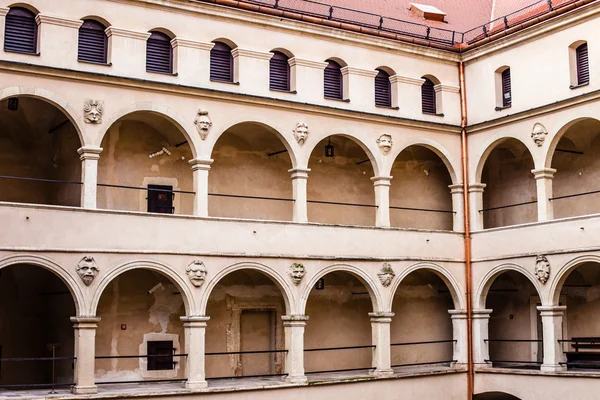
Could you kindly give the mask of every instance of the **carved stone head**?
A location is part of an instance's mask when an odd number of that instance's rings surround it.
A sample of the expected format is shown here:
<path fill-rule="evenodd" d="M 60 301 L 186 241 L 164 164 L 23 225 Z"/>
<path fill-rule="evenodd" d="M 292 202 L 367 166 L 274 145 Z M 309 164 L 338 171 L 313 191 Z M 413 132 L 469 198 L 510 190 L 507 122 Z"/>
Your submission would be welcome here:
<path fill-rule="evenodd" d="M 304 265 L 299 263 L 293 263 L 290 267 L 288 273 L 291 279 L 294 283 L 295 285 L 299 285 L 305 275 L 306 271 Z"/>
<path fill-rule="evenodd" d="M 548 133 L 546 129 L 542 124 L 538 123 L 536 123 L 533 128 L 531 135 L 532 138 L 535 143 L 538 147 L 541 147 L 544 143 L 545 140 Z"/>
<path fill-rule="evenodd" d="M 543 284 L 545 284 L 549 278 L 550 272 L 550 264 L 546 256 L 542 255 L 538 255 L 536 258 L 535 273 L 538 280 Z"/>
<path fill-rule="evenodd" d="M 384 264 L 379 273 L 377 274 L 380 280 L 381 284 L 385 287 L 389 287 L 391 283 L 395 276 L 395 274 L 393 270 L 391 265 L 388 263 L 384 263 Z"/>
<path fill-rule="evenodd" d="M 195 119 L 194 123 L 198 132 L 200 135 L 202 140 L 205 140 L 208 135 L 213 123 L 212 122 L 208 114 L 208 111 L 204 110 L 199 110 Z"/>
<path fill-rule="evenodd" d="M 294 136 L 300 146 L 302 146 L 308 137 L 309 133 L 309 128 L 307 123 L 301 122 L 296 124 L 296 126 L 293 131 Z"/>
<path fill-rule="evenodd" d="M 207 273 L 207 269 L 203 262 L 198 260 L 194 260 L 186 269 L 186 273 L 191 283 L 196 287 L 201 287 L 205 281 Z"/>
<path fill-rule="evenodd" d="M 383 134 L 377 139 L 377 143 L 381 150 L 384 155 L 388 154 L 392 148 L 393 144 L 392 137 L 388 134 Z"/>
<path fill-rule="evenodd" d="M 84 256 L 79 262 L 76 267 L 76 271 L 86 286 L 89 286 L 93 281 L 96 276 L 99 272 L 99 268 L 95 261 L 93 257 L 89 256 Z"/>
<path fill-rule="evenodd" d="M 84 100 L 84 122 L 92 124 L 98 124 L 102 122 L 102 117 L 104 104 L 103 101 L 88 99 Z"/>

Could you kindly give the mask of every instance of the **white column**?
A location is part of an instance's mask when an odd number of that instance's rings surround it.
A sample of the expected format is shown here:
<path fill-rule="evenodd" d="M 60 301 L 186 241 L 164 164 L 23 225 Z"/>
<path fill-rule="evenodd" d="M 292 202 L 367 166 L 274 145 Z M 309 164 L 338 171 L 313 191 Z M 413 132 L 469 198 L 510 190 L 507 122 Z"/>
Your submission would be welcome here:
<path fill-rule="evenodd" d="M 559 365 L 566 360 L 562 350 L 562 346 L 559 340 L 562 340 L 562 324 L 563 316 L 566 306 L 538 306 L 537 308 L 540 312 L 542 321 L 543 333 L 543 363 L 541 367 L 541 371 L 547 371 L 552 372 L 561 371 L 567 368 L 563 365 Z"/>
<path fill-rule="evenodd" d="M 74 325 L 75 341 L 75 365 L 74 380 L 75 384 L 72 389 L 73 394 L 93 394 L 97 393 L 97 388 L 94 377 L 95 367 L 95 339 L 97 324 L 100 320 L 100 317 L 70 317 Z"/>
<path fill-rule="evenodd" d="M 282 316 L 283 323 L 285 334 L 285 344 L 287 351 L 285 365 L 285 371 L 287 375 L 286 381 L 293 383 L 303 383 L 307 381 L 304 368 L 304 333 L 306 322 L 310 317 L 303 315 L 293 315 L 289 316 Z"/>
<path fill-rule="evenodd" d="M 77 150 L 80 155 L 80 160 L 82 161 L 81 172 L 82 187 L 81 188 L 81 207 L 88 209 L 96 209 L 97 199 L 98 160 L 103 149 L 102 148 L 82 147 Z"/>
<path fill-rule="evenodd" d="M 489 322 L 490 316 L 493 310 L 489 309 L 478 309 L 473 311 L 473 361 L 475 365 L 484 366 L 490 364 L 485 360 L 489 360 L 489 344 L 487 341 L 489 338 Z"/>
<path fill-rule="evenodd" d="M 553 213 L 553 209 L 551 201 L 549 199 L 553 197 L 552 181 L 557 169 L 547 168 L 543 168 L 541 169 L 535 169 L 531 171 L 533 173 L 536 180 L 537 194 L 538 221 L 552 220 L 554 218 Z"/>
<path fill-rule="evenodd" d="M 390 227 L 390 205 L 389 194 L 392 176 L 379 176 L 370 178 L 374 182 L 375 198 L 375 202 L 377 206 L 376 217 L 376 227 Z"/>
<path fill-rule="evenodd" d="M 293 214 L 293 221 L 303 223 L 308 222 L 307 209 L 307 180 L 310 169 L 297 168 L 288 170 L 291 175 L 293 190 L 294 203 Z"/>
<path fill-rule="evenodd" d="M 196 391 L 207 387 L 207 383 L 205 377 L 205 337 L 207 322 L 210 318 L 206 316 L 194 316 L 188 317 L 179 317 L 184 324 L 185 336 L 186 368 L 185 373 L 187 380 L 184 387 L 192 391 Z"/>
<path fill-rule="evenodd" d="M 470 227 L 472 231 L 478 230 L 482 230 L 484 228 L 483 219 L 483 212 L 479 211 L 483 209 L 483 194 L 486 184 L 480 183 L 474 183 L 469 185 L 470 216 Z"/>
<path fill-rule="evenodd" d="M 456 232 L 464 232 L 464 188 L 462 183 L 447 186 L 450 188 L 452 200 L 453 216 L 453 230 Z"/>
<path fill-rule="evenodd" d="M 390 375 L 394 373 L 391 367 L 391 346 L 390 329 L 392 318 L 395 314 L 391 312 L 387 313 L 370 313 L 372 329 L 372 344 L 376 346 L 373 350 L 372 360 L 372 364 L 375 369 L 374 373 L 377 375 Z"/>
<path fill-rule="evenodd" d="M 455 340 L 453 348 L 453 360 L 456 360 L 456 364 L 467 364 L 468 360 L 468 339 L 467 310 L 448 310 L 451 317 L 453 329 L 453 339 Z"/>
<path fill-rule="evenodd" d="M 193 215 L 204 217 L 208 216 L 208 177 L 211 166 L 214 160 L 210 159 L 193 159 L 188 162 L 191 166 L 193 174 L 193 186 L 195 194 L 194 198 Z"/>

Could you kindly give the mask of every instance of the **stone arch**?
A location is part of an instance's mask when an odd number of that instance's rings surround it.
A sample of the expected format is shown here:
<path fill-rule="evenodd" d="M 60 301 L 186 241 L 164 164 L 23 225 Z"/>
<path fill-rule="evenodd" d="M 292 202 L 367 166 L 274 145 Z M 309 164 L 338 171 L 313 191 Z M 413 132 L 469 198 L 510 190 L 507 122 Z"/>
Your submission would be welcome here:
<path fill-rule="evenodd" d="M 500 144 L 510 139 L 514 139 L 524 145 L 532 159 L 533 159 L 535 164 L 535 158 L 531 148 L 524 142 L 519 138 L 515 136 L 510 135 L 490 139 L 482 148 L 485 150 L 475 158 L 477 161 L 475 172 L 474 183 L 480 183 L 485 165 L 492 151 L 496 149 Z"/>
<path fill-rule="evenodd" d="M 22 254 L 24 255 L 13 255 L 0 259 L 0 270 L 5 267 L 18 264 L 28 264 L 43 268 L 53 273 L 62 280 L 69 290 L 72 296 L 77 316 L 86 316 L 88 298 L 84 294 L 80 283 L 76 281 L 75 277 L 59 264 L 49 258 L 36 255 Z M 75 270 L 75 266 L 73 266 L 73 270 Z"/>
<path fill-rule="evenodd" d="M 395 70 L 388 66 L 380 66 L 376 68 L 375 71 L 380 70 L 384 71 L 385 72 L 391 77 L 397 75 L 397 74 L 395 71 Z"/>
<path fill-rule="evenodd" d="M 487 392 L 481 393 L 474 395 L 473 399 L 476 400 L 520 400 L 520 398 L 513 395 L 505 392 L 500 392 L 494 391 L 492 392 Z"/>
<path fill-rule="evenodd" d="M 475 297 L 473 307 L 475 309 L 485 309 L 486 301 L 489 290 L 496 279 L 502 274 L 509 271 L 514 271 L 523 275 L 532 283 L 537 293 L 541 300 L 542 304 L 546 304 L 542 295 L 542 289 L 539 282 L 530 271 L 520 265 L 512 263 L 504 263 L 493 268 L 486 274 L 480 283 L 475 293 Z"/>
<path fill-rule="evenodd" d="M 385 311 L 383 297 L 379 290 L 374 279 L 362 269 L 349 264 L 333 264 L 321 270 L 308 281 L 302 292 L 298 306 L 298 314 L 303 315 L 306 311 L 306 307 L 311 290 L 319 279 L 333 272 L 346 272 L 357 278 L 366 288 L 370 296 L 373 308 L 373 312 L 381 312 Z"/>
<path fill-rule="evenodd" d="M 193 294 L 187 281 L 172 268 L 160 262 L 149 260 L 137 260 L 122 264 L 112 269 L 105 275 L 95 279 L 99 280 L 94 291 L 90 307 L 90 315 L 95 317 L 100 299 L 106 288 L 116 277 L 128 271 L 139 269 L 144 269 L 154 271 L 160 273 L 171 280 L 181 292 L 187 317 L 197 315 Z"/>
<path fill-rule="evenodd" d="M 577 257 L 569 261 L 558 270 L 550 286 L 550 296 L 548 300 L 551 303 L 547 305 L 559 305 L 561 291 L 564 283 L 572 271 L 573 271 L 581 265 L 590 262 L 600 264 L 600 256 L 591 254 Z"/>
<path fill-rule="evenodd" d="M 562 126 L 551 139 L 547 152 L 544 157 L 543 164 L 545 168 L 551 168 L 553 157 L 556 151 L 558 144 L 563 137 L 566 132 L 574 125 L 579 122 L 586 120 L 592 120 L 600 122 L 600 119 L 590 116 L 583 116 L 572 120 Z"/>
<path fill-rule="evenodd" d="M 93 15 L 87 15 L 81 18 L 80 20 L 82 21 L 89 20 L 93 20 L 98 22 L 102 24 L 107 28 L 113 25 L 110 22 L 104 18 L 97 15 L 91 14 Z"/>
<path fill-rule="evenodd" d="M 42 100 L 52 105 L 61 111 L 69 120 L 73 125 L 78 135 L 82 147 L 86 146 L 91 144 L 91 140 L 86 137 L 83 118 L 82 113 L 75 111 L 69 102 L 52 92 L 42 88 L 22 86 L 14 86 L 6 88 L 0 90 L 0 101 L 13 97 L 27 97 Z M 83 108 L 83 101 L 81 105 Z"/>
<path fill-rule="evenodd" d="M 26 9 L 30 11 L 36 15 L 38 15 L 40 12 L 37 8 L 32 5 L 28 3 L 21 2 L 17 2 L 10 5 L 6 8 L 11 8 L 18 7 Z"/>
<path fill-rule="evenodd" d="M 230 47 L 232 50 L 238 48 L 238 46 L 236 43 L 229 39 L 222 37 L 218 38 L 217 38 L 211 41 L 212 43 L 216 43 L 218 42 L 223 43 Z"/>
<path fill-rule="evenodd" d="M 195 130 L 191 121 L 188 123 L 182 118 L 172 109 L 167 106 L 159 105 L 149 102 L 136 102 L 114 113 L 106 122 L 105 129 L 97 139 L 97 145 L 99 146 L 111 127 L 120 119 L 134 112 L 145 112 L 157 114 L 165 118 L 173 124 L 181 133 L 188 142 L 192 152 L 193 157 L 196 158 L 199 153 L 200 141 L 199 135 L 192 134 Z"/>
<path fill-rule="evenodd" d="M 296 56 L 291 51 L 285 48 L 279 47 L 272 49 L 271 52 L 279 52 L 285 55 L 289 58 L 293 58 Z"/>
<path fill-rule="evenodd" d="M 410 266 L 399 274 L 399 276 L 394 279 L 389 289 L 390 290 L 390 294 L 385 312 L 391 312 L 394 298 L 397 290 L 404 279 L 410 274 L 416 271 L 425 270 L 432 272 L 441 279 L 448 288 L 452 297 L 455 309 L 458 310 L 465 310 L 466 308 L 464 296 L 460 296 L 462 292 L 460 286 L 452 274 L 447 270 L 436 264 L 428 262 L 420 262 Z"/>
<path fill-rule="evenodd" d="M 205 315 L 211 293 L 218 283 L 227 275 L 234 272 L 242 270 L 251 270 L 259 272 L 269 277 L 280 290 L 286 306 L 286 314 L 291 315 L 296 314 L 297 306 L 293 290 L 288 281 L 281 276 L 281 274 L 274 269 L 264 264 L 253 262 L 241 262 L 229 266 L 220 270 L 211 280 L 206 283 L 200 298 L 199 315 Z"/>
<path fill-rule="evenodd" d="M 425 74 L 427 75 L 422 76 L 422 79 L 428 79 L 434 83 L 434 85 L 438 85 L 442 83 L 441 82 L 438 78 L 433 75 L 429 74 Z"/>
<path fill-rule="evenodd" d="M 162 33 L 168 36 L 171 40 L 176 38 L 177 37 L 174 33 L 174 32 L 169 29 L 162 27 L 156 27 L 148 30 L 149 33 L 156 32 Z"/>

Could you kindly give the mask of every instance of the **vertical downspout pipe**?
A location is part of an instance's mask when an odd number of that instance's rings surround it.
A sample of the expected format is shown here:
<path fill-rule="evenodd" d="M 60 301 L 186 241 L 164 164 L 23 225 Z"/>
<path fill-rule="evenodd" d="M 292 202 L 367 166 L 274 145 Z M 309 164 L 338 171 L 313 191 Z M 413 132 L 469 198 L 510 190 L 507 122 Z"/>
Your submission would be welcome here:
<path fill-rule="evenodd" d="M 473 351 L 473 329 L 472 306 L 472 276 L 471 253 L 470 211 L 468 184 L 468 158 L 467 135 L 467 113 L 466 92 L 464 63 L 460 60 L 459 67 L 459 79 L 460 91 L 461 113 L 461 148 L 464 215 L 464 232 L 465 262 L 466 297 L 467 319 L 467 331 L 468 361 L 467 365 L 468 385 L 468 400 L 472 400 L 474 395 L 474 374 Z"/>

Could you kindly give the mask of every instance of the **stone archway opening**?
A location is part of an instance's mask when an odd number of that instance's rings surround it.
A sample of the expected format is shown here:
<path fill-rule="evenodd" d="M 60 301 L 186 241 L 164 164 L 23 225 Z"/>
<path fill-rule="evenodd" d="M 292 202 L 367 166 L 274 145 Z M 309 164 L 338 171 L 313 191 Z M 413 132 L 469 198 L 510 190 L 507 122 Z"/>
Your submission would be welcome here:
<path fill-rule="evenodd" d="M 292 217 L 294 205 L 292 183 L 289 170 L 293 168 L 290 154 L 279 134 L 272 128 L 258 122 L 243 122 L 230 127 L 218 138 L 212 153 L 213 161 L 209 175 L 209 216 L 290 221 Z"/>
<path fill-rule="evenodd" d="M 106 286 L 99 300 L 96 314 L 100 319 L 96 333 L 96 348 L 95 377 L 97 385 L 126 382 L 163 381 L 184 380 L 186 375 L 185 366 L 185 339 L 183 323 L 180 318 L 186 315 L 184 300 L 179 288 L 166 275 L 149 269 L 137 268 L 118 275 Z"/>
<path fill-rule="evenodd" d="M 517 397 L 506 393 L 500 392 L 485 392 L 487 393 L 483 393 L 475 395 L 474 394 L 473 400 L 521 400 Z"/>
<path fill-rule="evenodd" d="M 208 299 L 206 315 L 210 317 L 206 330 L 206 378 L 210 381 L 211 379 L 243 377 L 279 377 L 284 374 L 286 357 L 282 317 L 287 314 L 286 305 L 281 289 L 271 278 L 262 272 L 250 269 L 242 269 L 230 273 L 223 277 L 212 290 Z"/>
<path fill-rule="evenodd" d="M 69 118 L 55 106 L 41 99 L 33 97 L 17 96 L 0 101 L 0 201 L 67 206 L 80 206 L 81 188 L 81 162 L 77 151 L 82 145 L 77 130 Z"/>
<path fill-rule="evenodd" d="M 396 315 L 392 318 L 391 329 L 391 350 L 392 366 L 396 368 L 422 366 L 437 367 L 450 366 L 454 360 L 453 350 L 455 346 L 453 335 L 452 319 L 448 311 L 456 309 L 454 303 L 451 292 L 444 281 L 436 274 L 428 270 L 423 269 L 412 272 L 403 279 L 395 292 L 392 305 L 392 311 Z"/>
<path fill-rule="evenodd" d="M 453 215 L 452 198 L 449 186 L 452 185 L 452 180 L 445 164 L 435 152 L 423 146 L 414 145 L 406 148 L 398 156 L 394 162 L 391 172 L 392 179 L 390 190 L 390 216 L 391 226 L 398 227 L 443 230 L 453 230 Z"/>
<path fill-rule="evenodd" d="M 68 389 L 74 382 L 74 341 L 73 324 L 70 319 L 77 314 L 72 294 L 64 282 L 56 275 L 45 268 L 28 264 L 17 264 L 0 269 L 0 356 L 3 360 L 0 364 L 0 396 L 4 390 L 26 389 L 34 387 L 51 388 L 53 382 L 59 390 Z"/>
<path fill-rule="evenodd" d="M 308 219 L 312 222 L 349 225 L 374 226 L 377 207 L 375 203 L 375 197 L 373 182 L 370 178 L 374 176 L 372 161 L 363 148 L 354 140 L 348 137 L 340 135 L 332 135 L 320 141 L 312 151 L 308 165 L 310 169 L 308 184 Z"/>
<path fill-rule="evenodd" d="M 103 149 L 98 165 L 98 208 L 167 214 L 192 214 L 194 200 L 192 171 L 188 161 L 192 159 L 192 150 L 182 131 L 164 115 L 148 111 L 138 111 L 126 115 L 114 122 L 104 136 L 101 145 Z"/>

